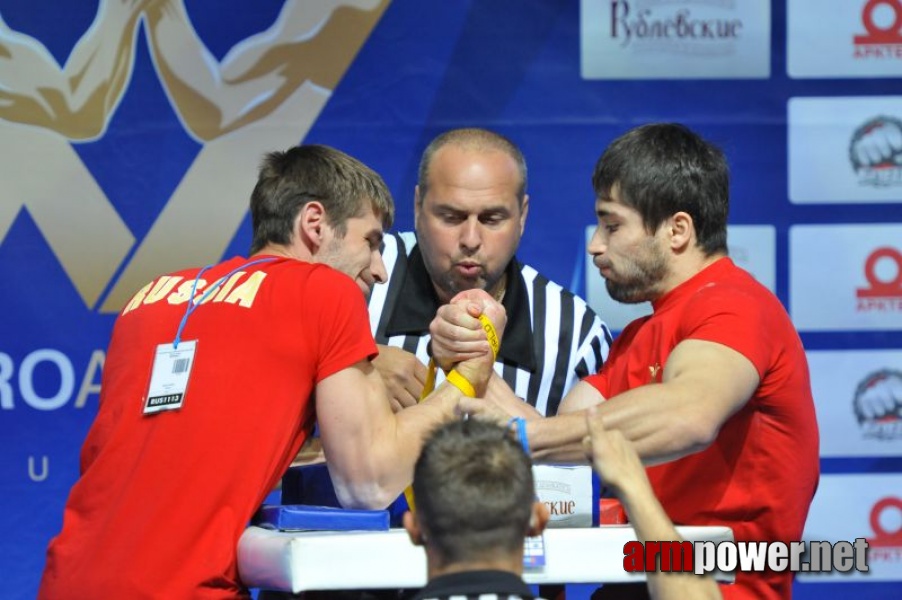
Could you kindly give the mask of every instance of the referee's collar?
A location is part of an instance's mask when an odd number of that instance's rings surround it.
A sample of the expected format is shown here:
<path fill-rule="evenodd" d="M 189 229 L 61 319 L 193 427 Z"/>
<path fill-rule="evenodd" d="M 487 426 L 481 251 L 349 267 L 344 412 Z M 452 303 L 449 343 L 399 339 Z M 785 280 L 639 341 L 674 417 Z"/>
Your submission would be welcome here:
<path fill-rule="evenodd" d="M 441 304 L 426 270 L 419 244 L 413 247 L 408 258 L 407 269 L 398 295 L 398 299 L 385 331 L 386 336 L 419 334 L 428 333 L 430 324 Z M 507 313 L 507 321 L 498 357 L 531 372 L 535 371 L 536 362 L 532 340 L 532 330 L 528 298 L 518 261 L 513 256 L 505 271 L 507 278 L 506 288 L 502 303 Z"/>
<path fill-rule="evenodd" d="M 520 576 L 510 571 L 492 570 L 486 569 L 451 573 L 435 577 L 421 590 L 414 596 L 414 600 L 423 599 L 458 597 L 472 597 L 486 595 L 492 595 L 499 597 L 515 595 L 525 600 L 536 598 L 531 589 Z"/>

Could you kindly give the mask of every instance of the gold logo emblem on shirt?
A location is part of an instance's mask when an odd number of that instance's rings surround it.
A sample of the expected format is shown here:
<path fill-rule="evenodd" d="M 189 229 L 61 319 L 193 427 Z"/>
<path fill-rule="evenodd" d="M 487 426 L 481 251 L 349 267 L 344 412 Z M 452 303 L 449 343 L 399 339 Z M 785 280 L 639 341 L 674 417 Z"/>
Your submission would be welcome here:
<path fill-rule="evenodd" d="M 655 366 L 649 366 L 650 379 L 652 383 L 656 382 L 661 371 L 661 367 L 659 363 L 655 363 Z"/>

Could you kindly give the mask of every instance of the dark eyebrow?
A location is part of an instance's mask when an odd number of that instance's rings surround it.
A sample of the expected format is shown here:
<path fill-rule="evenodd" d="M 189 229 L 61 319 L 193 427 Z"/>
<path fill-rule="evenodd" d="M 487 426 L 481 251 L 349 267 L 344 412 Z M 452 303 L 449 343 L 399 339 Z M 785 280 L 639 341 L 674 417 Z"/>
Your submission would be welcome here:
<path fill-rule="evenodd" d="M 511 214 L 509 208 L 503 205 L 495 206 L 489 207 L 479 212 L 479 214 L 483 215 L 488 214 Z"/>
<path fill-rule="evenodd" d="M 452 206 L 448 204 L 439 203 L 434 205 L 433 206 L 433 210 L 438 212 L 439 211 L 444 211 L 456 213 L 462 213 L 467 212 L 460 209 Z"/>
<path fill-rule="evenodd" d="M 476 213 L 477 215 L 492 214 L 511 214 L 509 208 L 502 204 L 491 206 L 485 208 Z M 437 212 L 444 211 L 456 214 L 471 214 L 469 211 L 446 204 L 437 204 L 432 208 Z"/>

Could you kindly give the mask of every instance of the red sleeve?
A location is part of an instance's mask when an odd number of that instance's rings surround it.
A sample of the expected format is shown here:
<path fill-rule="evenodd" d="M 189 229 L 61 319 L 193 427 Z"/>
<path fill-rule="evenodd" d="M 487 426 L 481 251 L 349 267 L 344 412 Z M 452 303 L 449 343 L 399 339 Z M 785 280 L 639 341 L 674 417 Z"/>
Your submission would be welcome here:
<path fill-rule="evenodd" d="M 713 284 L 701 289 L 687 305 L 680 323 L 680 339 L 695 339 L 719 343 L 740 353 L 752 363 L 762 379 L 771 361 L 772 336 L 768 324 L 771 320 L 768 311 L 769 304 L 755 295 L 733 287 Z"/>
<path fill-rule="evenodd" d="M 607 380 L 603 371 L 586 377 L 582 380 L 595 388 L 606 400 L 610 397 L 605 393 L 608 387 Z"/>
<path fill-rule="evenodd" d="M 370 331 L 368 314 L 365 299 L 360 289 L 351 278 L 333 269 L 325 266 L 314 271 L 310 276 L 309 284 L 316 293 L 310 295 L 317 299 L 312 303 L 311 310 L 318 333 L 316 383 L 320 382 L 327 377 L 360 361 L 374 357 L 377 353 L 377 348 Z"/>
<path fill-rule="evenodd" d="M 582 380 L 593 386 L 605 399 L 609 399 L 614 395 L 611 391 L 611 382 L 609 376 L 613 366 L 620 360 L 625 360 L 633 340 L 643 324 L 647 321 L 649 317 L 641 317 L 629 323 L 620 334 L 616 336 L 610 350 L 609 355 L 598 374 L 588 376 Z"/>

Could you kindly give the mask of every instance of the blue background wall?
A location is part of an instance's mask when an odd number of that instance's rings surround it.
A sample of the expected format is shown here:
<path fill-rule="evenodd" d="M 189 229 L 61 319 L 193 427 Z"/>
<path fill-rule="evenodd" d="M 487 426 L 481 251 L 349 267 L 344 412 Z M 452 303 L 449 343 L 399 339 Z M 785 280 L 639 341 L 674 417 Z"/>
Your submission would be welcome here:
<path fill-rule="evenodd" d="M 520 258 L 555 280 L 584 294 L 584 229 L 593 222 L 592 165 L 609 141 L 629 128 L 650 121 L 681 121 L 723 147 L 733 167 L 731 224 L 772 224 L 776 231 L 776 293 L 789 306 L 789 226 L 799 223 L 852 224 L 902 223 L 902 190 L 894 203 L 792 204 L 788 197 L 787 144 L 787 101 L 798 96 L 884 96 L 902 93 L 899 76 L 876 79 L 791 79 L 786 68 L 786 3 L 780 0 L 771 3 L 770 77 L 757 79 L 585 80 L 580 75 L 580 4 L 553 0 L 496 0 L 437 2 L 397 0 L 390 5 L 304 141 L 333 145 L 361 159 L 382 174 L 398 202 L 397 230 L 411 229 L 416 164 L 423 147 L 436 133 L 452 127 L 485 126 L 508 135 L 521 146 L 529 162 L 531 210 Z M 28 210 L 21 210 L 0 244 L 0 483 L 0 566 L 5 598 L 33 598 L 49 538 L 58 530 L 68 489 L 77 477 L 79 448 L 97 407 L 98 359 L 106 344 L 115 315 L 82 301 Z M 98 140 L 71 144 L 138 242 L 143 239 L 200 149 L 176 117 L 156 74 L 141 27 L 132 77 L 105 133 Z M 61 65 L 96 16 L 97 2 L 2 0 L 0 14 L 9 27 L 41 41 Z M 284 0 L 188 0 L 188 10 L 198 34 L 218 60 L 243 39 L 270 26 Z M 882 330 L 802 333 L 806 347 L 813 350 L 902 349 L 899 326 Z M 854 592 L 860 599 L 896 597 L 900 584 L 888 583 L 796 584 L 797 598 L 837 598 Z M 902 473 L 902 442 L 895 440 L 896 456 L 823 458 L 823 473 Z M 65 386 L 65 364 L 71 365 L 74 388 L 53 410 L 39 410 L 24 397 L 52 398 Z M 225 254 L 244 254 L 250 239 L 249 219 L 244 218 Z M 0 139 L 0 160 L 30 151 Z M 0 203 L 11 206 L 22 200 L 5 196 L 0 182 Z M 209 227 L 226 226 L 211 211 Z M 106 288 L 107 294 L 124 267 L 125 260 Z M 32 158 L 38 169 L 44 157 L 35 152 Z"/>

